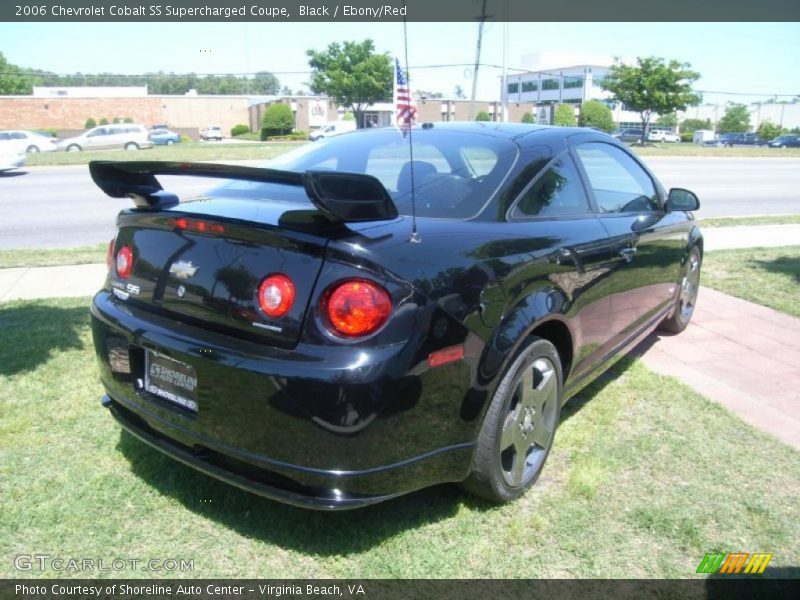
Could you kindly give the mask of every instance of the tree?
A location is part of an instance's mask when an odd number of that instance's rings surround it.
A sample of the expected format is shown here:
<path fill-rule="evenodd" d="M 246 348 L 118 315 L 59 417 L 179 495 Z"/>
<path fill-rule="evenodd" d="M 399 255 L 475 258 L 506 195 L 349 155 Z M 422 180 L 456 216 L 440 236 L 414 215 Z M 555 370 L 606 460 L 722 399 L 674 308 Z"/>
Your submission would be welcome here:
<path fill-rule="evenodd" d="M 668 127 L 673 128 L 678 125 L 678 118 L 676 113 L 673 112 L 668 114 L 660 115 L 655 124 Z"/>
<path fill-rule="evenodd" d="M 265 139 L 270 136 L 277 135 L 282 135 L 291 132 L 295 124 L 295 118 L 290 106 L 283 103 L 274 103 L 268 107 L 263 116 L 262 123 L 261 139 Z"/>
<path fill-rule="evenodd" d="M 783 133 L 782 128 L 778 125 L 771 122 L 767 120 L 763 120 L 760 124 L 757 131 L 758 135 L 762 138 L 766 140 L 771 140 L 777 137 Z"/>
<path fill-rule="evenodd" d="M 475 117 L 475 121 L 489 121 L 492 119 L 487 111 L 479 111 Z"/>
<path fill-rule="evenodd" d="M 638 57 L 636 66 L 622 64 L 618 59 L 601 81 L 601 87 L 613 94 L 613 99 L 624 104 L 627 109 L 640 113 L 643 131 L 640 143 L 644 144 L 648 134 L 651 120 L 655 114 L 664 115 L 699 104 L 702 96 L 692 91 L 692 84 L 700 77 L 699 73 L 689 70 L 690 65 L 673 60 L 666 62 L 664 58 L 652 57 L 643 58 Z"/>
<path fill-rule="evenodd" d="M 697 130 L 709 130 L 713 129 L 710 119 L 700 120 L 702 119 L 686 119 L 680 123 L 680 128 L 681 132 L 686 133 L 692 133 Z"/>
<path fill-rule="evenodd" d="M 609 107 L 598 100 L 591 100 L 581 105 L 580 116 L 580 125 L 586 127 L 594 127 L 606 132 L 610 132 L 614 130 L 614 125 L 612 112 Z"/>
<path fill-rule="evenodd" d="M 567 104 L 561 104 L 556 107 L 553 120 L 555 126 L 574 126 L 578 123 L 576 121 L 573 107 Z"/>
<path fill-rule="evenodd" d="M 279 93 L 280 89 L 280 84 L 278 78 L 270 72 L 262 71 L 256 73 L 250 83 L 250 93 L 265 95 L 274 95 Z"/>
<path fill-rule="evenodd" d="M 727 107 L 725 113 L 718 123 L 718 129 L 719 133 L 737 133 L 748 132 L 750 125 L 750 115 L 746 105 L 733 103 Z"/>
<path fill-rule="evenodd" d="M 527 112 L 522 115 L 521 122 L 524 123 L 531 124 L 535 123 L 535 119 L 532 113 L 528 112 Z"/>
<path fill-rule="evenodd" d="M 388 54 L 376 54 L 372 39 L 359 42 L 331 43 L 323 53 L 308 49 L 306 53 L 309 58 L 309 65 L 313 70 L 309 84 L 312 92 L 325 94 L 331 97 L 338 105 L 350 107 L 354 113 L 358 127 L 364 127 L 364 111 L 369 104 L 382 101 L 390 101 L 392 97 L 393 78 L 392 63 Z"/>
<path fill-rule="evenodd" d="M 0 54 L 0 95 L 28 95 L 32 93 L 32 86 L 36 79 L 24 75 L 21 68 L 7 62 L 1 51 Z"/>

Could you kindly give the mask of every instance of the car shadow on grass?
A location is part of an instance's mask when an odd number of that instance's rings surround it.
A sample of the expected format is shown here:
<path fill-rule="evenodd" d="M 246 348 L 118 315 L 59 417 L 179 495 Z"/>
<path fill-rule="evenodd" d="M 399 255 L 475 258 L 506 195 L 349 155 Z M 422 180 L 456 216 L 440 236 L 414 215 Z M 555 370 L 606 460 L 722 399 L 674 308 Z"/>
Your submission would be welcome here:
<path fill-rule="evenodd" d="M 87 306 L 64 308 L 44 300 L 36 301 L 15 302 L 0 304 L 0 375 L 10 376 L 33 370 L 48 360 L 54 352 L 83 348 L 84 344 L 80 336 L 89 324 L 89 311 Z"/>
<path fill-rule="evenodd" d="M 178 501 L 192 512 L 221 524 L 248 538 L 260 539 L 284 548 L 290 548 L 304 553 L 328 556 L 359 553 L 379 545 L 397 534 L 456 516 L 461 508 L 483 511 L 495 509 L 496 505 L 468 494 L 454 484 L 445 484 L 431 487 L 378 504 L 355 510 L 331 513 L 303 509 L 279 503 L 242 490 L 194 470 L 148 446 L 123 430 L 116 448 L 128 459 L 134 474 L 163 494 Z M 607 385 L 622 374 L 634 361 L 635 357 L 625 357 L 568 403 L 562 412 L 562 421 L 574 415 Z"/>
<path fill-rule="evenodd" d="M 178 501 L 195 514 L 212 520 L 244 536 L 308 554 L 328 556 L 360 553 L 379 545 L 399 533 L 456 516 L 461 505 L 481 509 L 491 509 L 493 504 L 469 497 L 455 485 L 440 485 L 425 489 L 382 503 L 355 510 L 332 512 L 309 510 L 279 503 L 242 490 L 194 470 L 148 446 L 123 430 L 116 448 L 130 461 L 132 472 L 162 494 Z"/>

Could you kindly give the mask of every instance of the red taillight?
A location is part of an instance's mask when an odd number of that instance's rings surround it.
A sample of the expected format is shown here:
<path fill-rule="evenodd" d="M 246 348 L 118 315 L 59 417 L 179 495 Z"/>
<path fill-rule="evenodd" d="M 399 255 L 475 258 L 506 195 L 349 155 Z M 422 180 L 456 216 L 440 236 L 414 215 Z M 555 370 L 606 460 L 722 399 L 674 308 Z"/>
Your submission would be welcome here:
<path fill-rule="evenodd" d="M 116 267 L 117 275 L 122 279 L 126 279 L 131 275 L 133 267 L 133 252 L 129 246 L 124 246 L 117 252 L 116 263 Z"/>
<path fill-rule="evenodd" d="M 388 292 L 376 284 L 363 280 L 349 280 L 338 285 L 330 292 L 325 301 L 325 311 L 330 324 L 338 334 L 349 337 L 363 336 L 374 332 L 386 322 L 391 314 L 392 308 L 392 302 Z"/>
<path fill-rule="evenodd" d="M 112 238 L 108 246 L 106 259 L 107 267 L 108 271 L 110 272 L 113 266 L 113 253 L 114 249 L 115 239 Z"/>
<path fill-rule="evenodd" d="M 221 224 L 204 221 L 185 218 L 181 217 L 173 220 L 173 224 L 177 229 L 194 231 L 202 233 L 223 233 L 225 229 Z"/>
<path fill-rule="evenodd" d="M 258 296 L 259 304 L 264 313 L 273 318 L 278 318 L 287 314 L 293 305 L 295 297 L 295 288 L 293 282 L 288 276 L 281 274 L 276 274 L 268 277 L 259 285 Z"/>

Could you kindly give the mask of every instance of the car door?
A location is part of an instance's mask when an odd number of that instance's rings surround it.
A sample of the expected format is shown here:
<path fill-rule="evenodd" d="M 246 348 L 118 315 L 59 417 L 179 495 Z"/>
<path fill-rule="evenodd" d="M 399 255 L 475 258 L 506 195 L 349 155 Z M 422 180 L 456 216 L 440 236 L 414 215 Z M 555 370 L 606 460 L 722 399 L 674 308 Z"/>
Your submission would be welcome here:
<path fill-rule="evenodd" d="M 537 290 L 547 290 L 548 310 L 564 315 L 571 322 L 575 349 L 570 379 L 574 383 L 597 367 L 608 353 L 614 333 L 609 329 L 610 299 L 608 234 L 594 214 L 579 173 L 572 157 L 565 151 L 553 158 L 525 187 L 507 214 L 508 226 L 514 235 L 524 236 L 531 240 L 530 248 L 520 241 L 518 248 L 529 250 L 517 256 L 518 264 L 502 282 L 512 305 L 531 301 Z"/>
<path fill-rule="evenodd" d="M 657 318 L 668 308 L 675 295 L 682 250 L 688 242 L 688 231 L 685 214 L 664 212 L 664 191 L 655 179 L 631 153 L 615 144 L 594 141 L 577 145 L 574 150 L 597 210 L 599 221 L 609 234 L 612 268 L 612 295 L 610 326 L 614 333 L 615 346 L 624 343 Z"/>
<path fill-rule="evenodd" d="M 108 148 L 109 138 L 109 132 L 107 127 L 98 127 L 86 133 L 85 142 L 86 149 L 91 150 L 99 150 Z"/>

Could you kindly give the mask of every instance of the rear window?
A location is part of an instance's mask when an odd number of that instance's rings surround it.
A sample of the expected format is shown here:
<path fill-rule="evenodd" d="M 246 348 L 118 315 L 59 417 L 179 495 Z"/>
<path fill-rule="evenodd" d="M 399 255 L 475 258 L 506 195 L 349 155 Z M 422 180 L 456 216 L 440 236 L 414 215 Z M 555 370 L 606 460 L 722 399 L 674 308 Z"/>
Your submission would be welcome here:
<path fill-rule="evenodd" d="M 487 135 L 432 128 L 413 131 L 413 169 L 410 157 L 408 138 L 395 129 L 364 132 L 335 137 L 307 144 L 264 165 L 271 168 L 301 172 L 308 170 L 332 170 L 373 175 L 383 184 L 401 214 L 410 215 L 412 211 L 412 188 L 418 217 L 463 219 L 476 215 L 492 197 L 515 161 L 518 151 L 517 146 L 508 140 Z M 213 196 L 240 197 L 311 204 L 302 188 L 276 184 L 239 181 L 232 181 L 211 192 Z"/>

